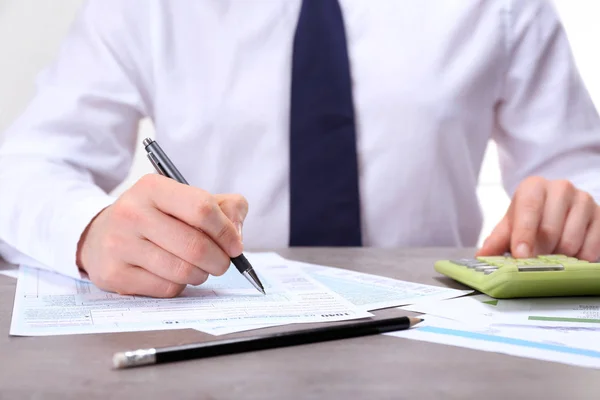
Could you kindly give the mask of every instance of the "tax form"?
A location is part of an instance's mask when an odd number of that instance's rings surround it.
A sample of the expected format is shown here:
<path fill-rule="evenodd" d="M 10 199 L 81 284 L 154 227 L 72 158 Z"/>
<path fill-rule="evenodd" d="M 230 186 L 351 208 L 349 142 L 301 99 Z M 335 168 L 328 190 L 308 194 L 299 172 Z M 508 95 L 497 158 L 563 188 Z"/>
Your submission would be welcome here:
<path fill-rule="evenodd" d="M 331 267 L 294 261 L 286 260 L 287 263 L 302 269 L 309 277 L 319 282 L 351 303 L 359 309 L 365 311 L 371 311 L 384 308 L 396 307 L 409 304 L 419 304 L 423 302 L 434 302 L 461 296 L 474 292 L 470 290 L 460 290 L 410 282 L 369 274 Z M 245 326 L 204 325 L 195 329 L 214 335 L 223 335 L 242 331 L 258 329 L 276 325 L 258 324 L 252 324 Z M 256 253 L 255 255 L 265 261 L 277 259 L 285 260 L 277 254 L 269 253 Z"/>
<path fill-rule="evenodd" d="M 430 315 L 425 315 L 422 323 L 412 329 L 384 334 L 390 336 L 454 346 L 489 352 L 501 353 L 513 356 L 540 360 L 590 368 L 600 369 L 600 343 L 596 332 L 567 330 L 553 330 L 530 328 L 514 328 L 498 326 L 487 326 L 466 325 L 461 322 Z"/>
<path fill-rule="evenodd" d="M 0 275 L 9 276 L 7 277 L 16 278 L 18 277 L 18 267 L 15 266 L 4 262 L 4 261 L 0 260 Z"/>
<path fill-rule="evenodd" d="M 503 300 L 499 300 L 496 307 L 497 312 L 494 316 L 495 322 L 501 324 L 508 324 L 530 326 L 562 327 L 571 328 L 575 327 L 600 329 L 600 297 L 570 298 L 560 298 L 519 299 L 515 301 Z"/>
<path fill-rule="evenodd" d="M 476 323 L 486 325 L 525 327 L 570 328 L 581 328 L 600 331 L 600 297 L 569 297 L 547 298 L 513 299 L 493 299 L 485 294 L 480 294 L 475 296 L 463 297 L 440 302 L 432 302 L 425 304 L 415 304 L 401 307 L 405 310 L 424 313 L 453 319 L 466 323 Z"/>
<path fill-rule="evenodd" d="M 77 280 L 50 272 L 24 266 L 20 267 L 15 298 L 10 334 L 18 336 L 33 336 L 79 334 L 193 328 L 216 325 L 230 327 L 240 325 L 258 324 L 277 325 L 290 323 L 336 321 L 370 317 L 370 313 L 357 308 L 336 293 L 311 278 L 299 268 L 275 258 L 256 260 L 247 255 L 264 284 L 267 296 L 260 294 L 232 267 L 221 277 L 210 277 L 202 286 L 188 286 L 179 297 L 171 299 L 159 299 L 136 296 L 125 296 L 102 291 L 89 282 Z"/>
<path fill-rule="evenodd" d="M 393 336 L 463 347 L 492 352 L 504 353 L 509 355 L 595 368 L 600 368 L 600 341 L 598 337 L 600 331 L 595 314 L 599 298 L 542 298 L 498 300 L 482 294 L 448 300 L 410 305 L 401 307 L 406 310 L 423 313 L 425 321 L 408 332 L 395 332 Z"/>
<path fill-rule="evenodd" d="M 450 299 L 473 293 L 473 290 L 460 290 L 399 280 L 371 274 L 357 272 L 344 269 L 297 262 L 295 264 L 303 269 L 309 276 L 323 284 L 346 299 L 359 308 L 367 311 L 413 304 Z"/>
<path fill-rule="evenodd" d="M 16 269 L 4 269 L 0 270 L 0 275 L 3 275 L 12 278 L 18 278 L 18 269 L 14 268 Z"/>

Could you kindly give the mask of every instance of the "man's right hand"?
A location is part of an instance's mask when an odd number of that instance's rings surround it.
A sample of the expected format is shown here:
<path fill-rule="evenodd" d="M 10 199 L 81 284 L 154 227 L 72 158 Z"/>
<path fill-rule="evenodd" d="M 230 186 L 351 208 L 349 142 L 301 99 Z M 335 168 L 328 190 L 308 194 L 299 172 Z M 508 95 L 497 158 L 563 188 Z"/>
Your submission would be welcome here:
<path fill-rule="evenodd" d="M 153 174 L 145 176 L 118 198 L 116 202 L 99 213 L 87 227 L 80 240 L 77 253 L 77 265 L 87 273 L 93 283 L 102 289 L 123 294 L 134 294 L 155 297 L 174 297 L 181 293 L 187 284 L 198 285 L 206 281 L 208 274 L 218 276 L 226 272 L 230 264 L 230 258 L 238 256 L 242 253 L 241 227 L 248 210 L 248 204 L 245 198 L 239 195 L 213 195 L 203 190 L 183 184 L 162 176 Z"/>

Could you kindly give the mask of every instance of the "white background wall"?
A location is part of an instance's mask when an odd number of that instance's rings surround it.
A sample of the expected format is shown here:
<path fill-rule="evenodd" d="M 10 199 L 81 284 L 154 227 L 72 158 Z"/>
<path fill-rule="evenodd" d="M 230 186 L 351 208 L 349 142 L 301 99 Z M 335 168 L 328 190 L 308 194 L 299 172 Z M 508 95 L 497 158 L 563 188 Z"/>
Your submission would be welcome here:
<path fill-rule="evenodd" d="M 0 0 L 0 134 L 22 110 L 33 93 L 35 75 L 52 59 L 82 0 Z M 582 75 L 597 106 L 600 105 L 600 26 L 600 2 L 593 0 L 554 0 L 558 10 L 562 17 Z M 485 219 L 482 238 L 486 236 L 504 213 L 509 201 L 500 185 L 500 178 L 494 146 L 490 144 L 481 174 L 481 182 L 478 191 L 484 211 Z M 139 150 L 129 179 L 116 190 L 120 192 L 141 175 L 152 170 Z M 148 124 L 142 124 L 143 135 L 152 135 L 152 127 Z"/>

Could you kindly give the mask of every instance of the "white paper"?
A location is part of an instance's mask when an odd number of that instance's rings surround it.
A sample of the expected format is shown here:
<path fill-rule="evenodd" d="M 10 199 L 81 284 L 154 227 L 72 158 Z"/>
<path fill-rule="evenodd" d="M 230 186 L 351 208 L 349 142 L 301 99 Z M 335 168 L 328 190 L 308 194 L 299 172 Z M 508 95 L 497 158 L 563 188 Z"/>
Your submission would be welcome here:
<path fill-rule="evenodd" d="M 251 331 L 275 326 L 279 326 L 281 324 L 259 324 L 255 325 L 233 326 L 220 325 L 206 326 L 195 328 L 197 330 L 209 334 L 216 336 L 224 335 L 233 333 Z"/>
<path fill-rule="evenodd" d="M 600 329 L 600 297 L 581 297 L 573 298 L 560 297 L 556 298 L 542 298 L 499 300 L 494 315 L 494 319 L 496 323 L 532 326 L 575 327 L 588 328 L 595 328 Z"/>
<path fill-rule="evenodd" d="M 22 266 L 17 285 L 10 335 L 31 336 L 194 328 L 205 326 L 265 325 L 308 322 L 336 321 L 369 317 L 373 314 L 359 310 L 340 296 L 310 278 L 299 269 L 278 261 L 277 257 L 265 258 L 249 258 L 265 287 L 267 296 L 258 293 L 234 267 L 221 277 L 210 277 L 206 283 L 197 287 L 188 286 L 179 297 L 172 299 L 158 299 L 135 296 L 123 296 L 102 291 L 92 284 L 49 272 Z"/>
<path fill-rule="evenodd" d="M 289 264 L 300 268 L 311 277 L 350 302 L 359 309 L 366 311 L 371 311 L 384 308 L 395 307 L 407 304 L 430 302 L 464 295 L 474 292 L 470 290 L 459 290 L 398 280 L 375 275 L 319 265 L 286 260 L 279 256 L 272 253 L 256 253 L 254 258 L 263 262 L 275 262 L 275 260 L 284 260 Z M 217 325 L 211 326 L 204 325 L 196 329 L 214 335 L 221 335 L 244 331 L 253 330 L 274 326 L 276 324 L 254 324 L 246 326 Z"/>
<path fill-rule="evenodd" d="M 437 343 L 528 358 L 593 368 L 600 368 L 600 342 L 596 333 L 592 332 L 580 332 L 572 330 L 557 331 L 548 329 L 533 328 L 495 327 L 483 327 L 467 326 L 460 322 L 429 315 L 425 315 L 422 323 L 411 329 L 387 334 L 391 336 Z"/>
<path fill-rule="evenodd" d="M 458 321 L 468 325 L 487 326 L 494 323 L 494 316 L 497 312 L 496 305 L 498 301 L 484 294 L 476 295 L 450 299 L 443 301 L 435 301 L 415 304 L 398 307 L 401 309 L 409 311 L 416 312 Z"/>
<path fill-rule="evenodd" d="M 344 269 L 304 263 L 296 263 L 310 276 L 337 293 L 359 308 L 368 311 L 411 304 L 448 299 L 465 295 L 473 292 L 473 290 L 460 290 L 399 280 L 371 274 L 362 273 Z"/>
<path fill-rule="evenodd" d="M 562 298 L 541 298 L 496 300 L 482 294 L 443 301 L 403 306 L 402 309 L 453 319 L 465 323 L 483 325 L 502 325 L 520 327 L 573 328 L 580 328 L 592 331 L 600 331 L 600 298 L 596 297 Z"/>
<path fill-rule="evenodd" d="M 18 277 L 19 270 L 16 266 L 15 268 L 8 268 L 0 269 L 0 275 L 8 276 L 8 277 L 17 279 L 16 278 Z"/>

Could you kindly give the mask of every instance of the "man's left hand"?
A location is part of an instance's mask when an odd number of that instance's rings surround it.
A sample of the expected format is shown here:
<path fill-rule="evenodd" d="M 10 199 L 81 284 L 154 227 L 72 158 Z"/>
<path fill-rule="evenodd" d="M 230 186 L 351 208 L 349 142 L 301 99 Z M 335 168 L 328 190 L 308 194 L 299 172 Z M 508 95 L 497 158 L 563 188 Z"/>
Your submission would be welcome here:
<path fill-rule="evenodd" d="M 600 208 L 591 195 L 574 187 L 573 183 L 563 180 L 550 181 L 540 177 L 531 177 L 524 180 L 517 189 L 513 197 L 507 213 L 485 241 L 476 256 L 501 255 L 508 251 L 516 258 L 534 257 L 541 254 L 562 254 L 593 262 L 600 258 Z"/>

